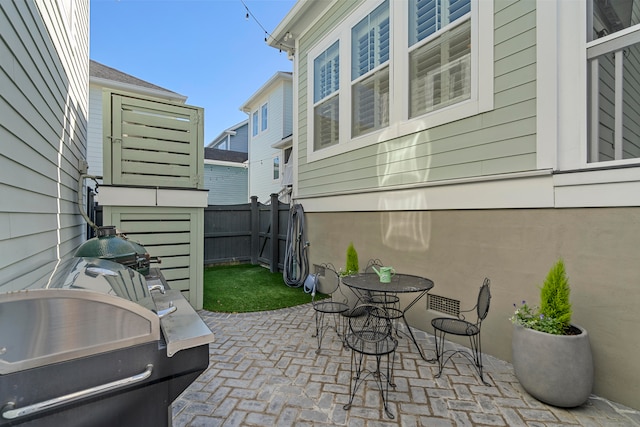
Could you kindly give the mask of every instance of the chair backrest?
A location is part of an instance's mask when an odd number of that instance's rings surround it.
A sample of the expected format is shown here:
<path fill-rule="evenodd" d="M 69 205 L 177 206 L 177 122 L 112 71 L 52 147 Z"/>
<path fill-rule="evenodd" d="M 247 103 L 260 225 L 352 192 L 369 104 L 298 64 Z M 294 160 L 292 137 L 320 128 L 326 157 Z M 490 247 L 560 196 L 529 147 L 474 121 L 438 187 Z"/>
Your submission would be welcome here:
<path fill-rule="evenodd" d="M 379 259 L 370 259 L 367 264 L 365 268 L 364 273 L 373 273 L 373 271 L 372 267 L 382 267 L 383 265 L 382 261 Z"/>
<path fill-rule="evenodd" d="M 349 325 L 350 333 L 354 335 L 359 340 L 364 341 L 363 345 L 379 342 L 384 340 L 392 335 L 392 325 L 386 309 L 379 305 L 371 304 L 362 304 L 355 307 L 353 311 L 357 310 L 360 315 L 349 318 Z"/>
<path fill-rule="evenodd" d="M 477 310 L 478 320 L 481 321 L 485 319 L 487 315 L 489 310 L 491 297 L 490 288 L 490 282 L 489 278 L 485 278 L 478 295 L 477 306 L 476 305 Z"/>
<path fill-rule="evenodd" d="M 324 269 L 324 274 L 316 273 L 310 274 L 305 281 L 304 286 L 305 291 L 311 293 L 313 303 L 316 303 L 316 294 L 319 293 L 329 295 L 331 300 L 347 304 L 348 299 L 342 291 L 340 285 L 340 276 L 333 265 L 329 263 L 325 263 L 320 265 Z"/>

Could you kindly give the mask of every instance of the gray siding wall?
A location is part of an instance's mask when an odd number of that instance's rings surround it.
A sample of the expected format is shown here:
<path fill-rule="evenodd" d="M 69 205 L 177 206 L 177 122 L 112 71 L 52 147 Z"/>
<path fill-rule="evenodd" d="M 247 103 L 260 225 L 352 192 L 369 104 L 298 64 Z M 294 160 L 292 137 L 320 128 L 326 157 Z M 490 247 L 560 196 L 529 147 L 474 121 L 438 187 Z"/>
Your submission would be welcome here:
<path fill-rule="evenodd" d="M 281 82 L 252 105 L 252 111 L 259 110 L 262 105 L 268 103 L 268 127 L 265 131 L 261 131 L 251 138 L 249 157 L 250 168 L 249 179 L 249 188 L 250 196 L 258 196 L 260 202 L 267 203 L 270 199 L 270 195 L 278 192 L 282 189 L 281 180 L 273 180 L 273 156 L 281 153 L 281 149 L 275 149 L 270 146 L 279 142 L 287 135 L 283 130 L 285 109 L 285 86 L 291 86 L 290 82 L 285 83 Z"/>
<path fill-rule="evenodd" d="M 102 119 L 102 87 L 91 85 L 89 95 L 89 111 L 88 134 L 87 159 L 89 165 L 89 169 L 88 173 L 92 175 L 103 176 L 103 139 L 102 132 L 103 128 Z"/>
<path fill-rule="evenodd" d="M 250 125 L 246 124 L 236 129 L 236 135 L 230 136 L 230 146 L 229 150 L 247 153 L 248 151 L 249 130 L 249 126 Z"/>
<path fill-rule="evenodd" d="M 283 97 L 283 137 L 290 136 L 293 132 L 293 89 L 292 84 L 285 84 L 283 87 L 284 94 Z"/>
<path fill-rule="evenodd" d="M 205 170 L 204 183 L 205 188 L 209 190 L 208 197 L 208 205 L 226 205 L 247 203 L 249 201 L 248 188 L 248 169 L 244 167 L 235 167 L 223 165 L 219 165 L 205 164 L 204 169 Z"/>
<path fill-rule="evenodd" d="M 301 39 L 299 54 L 299 143 L 298 147 L 299 181 L 298 195 L 302 197 L 356 191 L 363 191 L 453 179 L 532 170 L 536 170 L 536 81 L 536 45 L 535 1 L 497 1 L 494 8 L 494 92 L 494 110 L 461 120 L 310 163 L 306 162 L 307 148 L 307 108 L 311 108 L 311 100 L 307 100 L 307 52 L 359 3 L 353 2 L 336 2 L 324 17 Z"/>
<path fill-rule="evenodd" d="M 5 290 L 33 282 L 51 273 L 57 261 L 71 256 L 84 239 L 85 223 L 78 213 L 77 200 L 78 162 L 86 157 L 88 78 L 88 28 L 89 10 L 87 1 L 74 1 L 72 11 L 65 10 L 62 3 L 51 1 L 0 1 L 0 201 L 0 285 Z"/>

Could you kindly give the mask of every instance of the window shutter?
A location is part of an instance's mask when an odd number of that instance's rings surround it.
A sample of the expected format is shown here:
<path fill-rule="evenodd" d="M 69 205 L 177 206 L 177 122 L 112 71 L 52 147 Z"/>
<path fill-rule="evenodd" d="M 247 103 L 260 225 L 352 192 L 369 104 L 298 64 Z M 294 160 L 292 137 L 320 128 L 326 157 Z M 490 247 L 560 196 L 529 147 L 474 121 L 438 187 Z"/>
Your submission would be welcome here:
<path fill-rule="evenodd" d="M 389 62 L 390 49 L 389 0 L 384 2 L 352 28 L 352 80 L 357 80 L 352 87 L 352 136 L 356 136 L 388 125 L 389 117 L 389 67 L 380 67 Z"/>
<path fill-rule="evenodd" d="M 409 47 L 435 33 L 450 23 L 460 18 L 471 11 L 471 0 L 410 0 L 409 28 Z"/>
<path fill-rule="evenodd" d="M 337 144 L 339 139 L 339 97 L 336 95 L 323 102 L 315 107 L 314 116 L 314 150 L 316 150 Z"/>
<path fill-rule="evenodd" d="M 447 98 L 450 103 L 465 97 L 470 93 L 470 46 L 471 42 L 470 25 L 468 22 L 453 30 L 448 45 L 448 64 L 446 69 L 448 73 L 447 84 L 448 93 Z"/>
<path fill-rule="evenodd" d="M 449 13 L 449 17 L 448 22 L 453 22 L 467 13 L 471 12 L 471 5 L 470 0 L 450 0 L 449 5 L 448 11 Z"/>
<path fill-rule="evenodd" d="M 410 112 L 410 118 L 451 104 L 470 97 L 471 87 L 470 79 L 471 69 L 470 60 L 471 44 L 470 19 L 458 26 L 431 40 L 426 44 L 413 51 L 410 56 L 410 89 L 411 93 Z"/>
<path fill-rule="evenodd" d="M 314 110 L 314 150 L 337 144 L 339 136 L 339 98 L 338 94 L 339 86 L 339 42 L 337 41 L 314 60 Z"/>
<path fill-rule="evenodd" d="M 352 81 L 362 76 L 377 67 L 383 64 L 389 60 L 390 37 L 389 30 L 389 15 L 388 0 L 379 6 L 369 15 L 357 24 L 352 30 Z"/>
<path fill-rule="evenodd" d="M 437 31 L 440 26 L 438 21 L 439 17 L 437 5 L 437 0 L 411 0 L 409 4 L 410 11 L 409 16 L 409 46 L 410 46 L 424 39 Z"/>
<path fill-rule="evenodd" d="M 339 44 L 336 42 L 324 52 L 314 60 L 314 102 L 316 103 L 320 101 L 335 92 L 339 90 Z"/>

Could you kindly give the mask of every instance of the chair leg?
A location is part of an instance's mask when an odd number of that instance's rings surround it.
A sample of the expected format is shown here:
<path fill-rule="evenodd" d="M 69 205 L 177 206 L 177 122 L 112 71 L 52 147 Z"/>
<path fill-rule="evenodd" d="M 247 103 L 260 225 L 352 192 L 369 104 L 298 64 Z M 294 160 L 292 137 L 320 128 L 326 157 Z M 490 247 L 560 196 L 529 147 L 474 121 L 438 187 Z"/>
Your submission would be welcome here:
<path fill-rule="evenodd" d="M 349 389 L 350 391 L 350 397 L 348 403 L 342 407 L 346 410 L 350 409 L 357 390 L 361 382 L 361 378 L 362 366 L 364 355 L 353 350 L 351 350 L 351 372 Z"/>
<path fill-rule="evenodd" d="M 482 357 L 481 344 L 480 333 L 474 336 L 470 336 L 470 344 L 472 352 L 473 361 L 475 365 L 476 370 L 478 373 L 480 378 L 484 385 L 491 386 L 491 384 L 486 381 L 483 376 L 483 366 Z"/>
<path fill-rule="evenodd" d="M 384 408 L 387 415 L 391 420 L 395 418 L 393 414 L 390 410 L 388 406 L 388 400 L 389 386 L 396 387 L 395 383 L 393 383 L 393 365 L 395 357 L 395 353 L 391 353 L 386 355 L 387 361 L 387 369 L 385 385 L 385 393 L 383 393 L 381 388 L 381 395 L 383 402 Z M 382 388 L 382 383 L 379 384 Z"/>
<path fill-rule="evenodd" d="M 316 355 L 320 353 L 322 341 L 327 330 L 333 328 L 340 339 L 344 344 L 344 337 L 346 333 L 346 322 L 342 321 L 342 316 L 338 313 L 327 313 L 320 311 L 316 311 L 315 314 L 316 330 L 313 336 L 317 337 L 318 347 L 316 351 Z M 331 325 L 331 319 L 324 319 L 327 315 L 333 318 L 333 325 Z"/>
<path fill-rule="evenodd" d="M 394 353 L 386 355 L 387 362 L 386 373 L 382 373 L 381 368 L 382 356 L 376 356 L 376 372 L 368 371 L 363 377 L 365 358 L 364 354 L 352 350 L 351 363 L 350 392 L 349 402 L 342 407 L 346 410 L 350 410 L 354 398 L 358 388 L 366 379 L 370 374 L 374 379 L 379 389 L 381 398 L 385 412 L 390 419 L 395 419 L 394 415 L 388 407 L 388 398 L 389 386 L 395 387 L 395 384 L 392 384 Z"/>
<path fill-rule="evenodd" d="M 439 330 L 434 328 L 434 332 L 436 351 L 436 359 L 438 366 L 438 372 L 435 376 L 435 378 L 440 378 L 441 376 L 444 364 L 444 338 L 446 334 Z"/>
<path fill-rule="evenodd" d="M 324 321 L 324 313 L 317 311 L 315 313 L 315 322 L 316 326 L 315 333 L 316 334 L 312 336 L 317 337 L 318 347 L 316 351 L 317 355 L 320 351 L 323 335 L 322 325 Z"/>
<path fill-rule="evenodd" d="M 433 377 L 440 378 L 445 364 L 453 355 L 458 354 L 466 357 L 474 366 L 483 384 L 487 386 L 492 386 L 484 379 L 483 372 L 483 367 L 481 345 L 480 334 L 469 336 L 470 344 L 470 351 L 462 350 L 450 350 L 446 352 L 444 351 L 446 333 L 434 328 L 436 351 L 436 359 L 438 363 L 438 373 Z M 451 353 L 445 358 L 445 353 Z"/>
<path fill-rule="evenodd" d="M 392 353 L 386 355 L 386 374 L 382 374 L 381 366 L 382 356 L 376 356 L 376 360 L 377 374 L 376 379 L 385 412 L 390 419 L 394 419 L 395 418 L 388 406 L 388 400 L 389 386 L 395 388 L 396 386 L 393 382 L 393 366 L 394 354 Z"/>

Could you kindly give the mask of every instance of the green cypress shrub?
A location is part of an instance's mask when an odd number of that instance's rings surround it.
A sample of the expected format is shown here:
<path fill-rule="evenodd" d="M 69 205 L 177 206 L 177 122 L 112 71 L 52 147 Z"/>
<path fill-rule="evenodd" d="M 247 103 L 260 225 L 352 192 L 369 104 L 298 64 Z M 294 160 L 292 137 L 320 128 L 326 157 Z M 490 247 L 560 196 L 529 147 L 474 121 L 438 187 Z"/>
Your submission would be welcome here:
<path fill-rule="evenodd" d="M 352 242 L 351 242 L 347 249 L 346 256 L 346 263 L 345 274 L 348 275 L 356 274 L 359 272 L 358 255 L 356 250 Z"/>
<path fill-rule="evenodd" d="M 556 322 L 559 329 L 566 330 L 569 326 L 572 315 L 572 308 L 569 300 L 570 292 L 569 282 L 567 277 L 563 260 L 559 259 L 550 270 L 540 291 L 540 308 L 539 313 L 547 319 L 552 319 Z"/>

